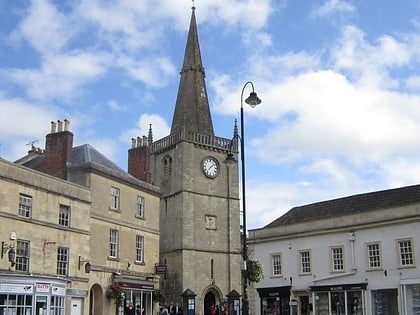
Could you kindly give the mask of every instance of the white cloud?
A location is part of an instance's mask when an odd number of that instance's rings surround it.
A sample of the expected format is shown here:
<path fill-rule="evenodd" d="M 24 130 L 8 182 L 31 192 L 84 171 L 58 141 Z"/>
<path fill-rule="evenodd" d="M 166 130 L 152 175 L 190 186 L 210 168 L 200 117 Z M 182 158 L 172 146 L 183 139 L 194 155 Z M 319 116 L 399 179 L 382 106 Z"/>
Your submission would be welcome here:
<path fill-rule="evenodd" d="M 129 75 L 131 79 L 142 81 L 146 87 L 155 88 L 159 88 L 163 87 L 168 84 L 169 80 L 173 78 L 177 73 L 176 69 L 172 62 L 166 57 L 161 57 L 157 56 L 144 58 L 139 61 L 135 60 L 131 57 L 126 57 L 118 59 L 118 65 L 125 69 Z"/>
<path fill-rule="evenodd" d="M 77 25 L 69 26 L 71 24 L 67 17 L 58 11 L 55 6 L 46 0 L 36 0 L 31 2 L 31 4 L 27 10 L 27 14 L 17 30 L 10 35 L 13 40 L 19 40 L 24 39 L 39 52 L 44 55 L 54 54 L 62 50 L 73 35 L 74 30 L 77 29 Z"/>
<path fill-rule="evenodd" d="M 34 99 L 39 100 L 59 99 L 62 101 L 68 101 L 80 95 L 83 89 L 86 84 L 101 77 L 107 70 L 105 66 L 108 57 L 105 55 L 93 54 L 82 52 L 74 52 L 64 55 L 50 55 L 43 62 L 40 69 L 32 68 L 34 69 L 8 69 L 3 71 L 4 75 L 12 82 L 25 88 L 29 96 Z"/>
<path fill-rule="evenodd" d="M 323 17 L 328 16 L 339 13 L 351 13 L 355 11 L 355 7 L 348 2 L 347 1 L 339 0 L 326 0 L 323 5 L 313 10 L 311 14 L 314 17 Z"/>
<path fill-rule="evenodd" d="M 135 138 L 139 137 L 148 136 L 150 126 L 152 129 L 153 141 L 160 139 L 169 135 L 170 131 L 170 127 L 163 117 L 157 114 L 142 114 L 139 118 L 136 128 L 124 130 L 118 138 L 122 141 L 127 142 L 127 139 Z"/>
<path fill-rule="evenodd" d="M 119 102 L 114 99 L 110 99 L 107 103 L 108 107 L 113 110 L 118 111 L 127 111 L 128 109 L 129 108 L 125 105 L 120 104 Z"/>
<path fill-rule="evenodd" d="M 35 146 L 43 148 L 45 135 L 49 130 L 51 116 L 57 116 L 58 109 L 51 107 L 44 107 L 39 104 L 33 103 L 29 103 L 20 99 L 0 99 L 0 112 L 3 113 L 0 117 L 0 157 L 13 161 L 18 158 L 24 156 L 30 148 L 30 144 L 34 141 Z"/>

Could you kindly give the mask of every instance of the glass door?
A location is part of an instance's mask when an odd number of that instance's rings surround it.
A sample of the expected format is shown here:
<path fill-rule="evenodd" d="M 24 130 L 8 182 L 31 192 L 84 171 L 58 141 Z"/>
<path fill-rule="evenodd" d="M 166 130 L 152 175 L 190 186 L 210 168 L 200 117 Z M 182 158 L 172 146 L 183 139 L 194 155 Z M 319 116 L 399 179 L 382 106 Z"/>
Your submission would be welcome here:
<path fill-rule="evenodd" d="M 37 296 L 36 299 L 36 311 L 35 315 L 47 315 L 48 301 L 48 296 Z"/>

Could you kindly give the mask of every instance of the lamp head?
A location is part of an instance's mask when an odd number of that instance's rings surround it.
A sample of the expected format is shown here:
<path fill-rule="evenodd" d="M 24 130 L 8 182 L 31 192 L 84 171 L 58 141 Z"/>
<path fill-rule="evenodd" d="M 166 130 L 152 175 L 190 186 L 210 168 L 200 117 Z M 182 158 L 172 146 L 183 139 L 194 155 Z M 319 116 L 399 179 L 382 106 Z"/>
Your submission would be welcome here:
<path fill-rule="evenodd" d="M 10 261 L 12 268 L 15 264 L 16 253 L 13 247 L 11 247 L 8 252 L 8 255 L 9 263 Z"/>
<path fill-rule="evenodd" d="M 260 98 L 258 98 L 257 93 L 253 91 L 253 92 L 250 93 L 250 96 L 244 101 L 248 104 L 253 108 L 260 104 L 262 102 Z"/>

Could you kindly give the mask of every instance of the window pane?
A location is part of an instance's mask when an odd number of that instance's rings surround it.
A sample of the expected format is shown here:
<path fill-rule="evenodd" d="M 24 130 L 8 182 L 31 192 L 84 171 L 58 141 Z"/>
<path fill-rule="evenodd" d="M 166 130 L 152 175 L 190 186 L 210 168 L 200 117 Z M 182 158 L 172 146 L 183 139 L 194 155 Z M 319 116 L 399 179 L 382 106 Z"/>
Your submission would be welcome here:
<path fill-rule="evenodd" d="M 63 226 L 69 227 L 70 225 L 70 207 L 65 205 L 60 205 L 59 216 L 59 224 Z"/>
<path fill-rule="evenodd" d="M 136 261 L 139 262 L 144 262 L 144 237 L 139 235 L 137 235 L 136 238 Z"/>
<path fill-rule="evenodd" d="M 332 256 L 332 267 L 333 271 L 340 271 L 344 270 L 344 264 L 343 253 L 343 249 L 340 247 L 336 247 L 338 248 L 332 248 L 331 252 Z"/>
<path fill-rule="evenodd" d="M 272 255 L 272 272 L 273 276 L 281 276 L 281 256 L 279 255 Z"/>
<path fill-rule="evenodd" d="M 114 258 L 118 257 L 118 231 L 114 229 L 111 229 L 110 231 L 109 250 L 110 248 L 109 256 Z"/>
<path fill-rule="evenodd" d="M 144 216 L 144 197 L 140 196 L 137 196 L 137 203 L 136 216 L 143 218 Z"/>
<path fill-rule="evenodd" d="M 310 252 L 308 251 L 302 251 L 301 253 L 300 251 L 301 261 L 301 272 L 302 274 L 311 273 L 311 267 L 310 256 Z"/>
<path fill-rule="evenodd" d="M 32 198 L 33 197 L 21 194 L 20 193 L 19 200 L 19 215 L 25 217 L 30 218 L 31 216 L 32 202 Z"/>
<path fill-rule="evenodd" d="M 367 245 L 368 263 L 368 267 L 372 269 L 379 268 L 381 268 L 381 259 L 380 248 L 379 243 L 375 243 L 373 244 L 369 244 Z"/>
<path fill-rule="evenodd" d="M 410 266 L 414 265 L 414 260 L 412 244 L 411 240 L 401 240 L 403 241 L 399 241 L 400 259 L 400 265 L 403 266 Z"/>
<path fill-rule="evenodd" d="M 60 275 L 67 275 L 68 273 L 68 267 L 69 253 L 69 249 L 64 247 L 58 247 L 57 254 L 57 274 Z"/>
<path fill-rule="evenodd" d="M 21 271 L 29 271 L 29 245 L 30 245 L 29 241 L 19 240 L 17 241 L 16 256 L 16 270 Z"/>
<path fill-rule="evenodd" d="M 110 204 L 111 209 L 119 209 L 119 202 L 120 190 L 118 188 L 112 187 L 111 188 L 111 206 Z"/>

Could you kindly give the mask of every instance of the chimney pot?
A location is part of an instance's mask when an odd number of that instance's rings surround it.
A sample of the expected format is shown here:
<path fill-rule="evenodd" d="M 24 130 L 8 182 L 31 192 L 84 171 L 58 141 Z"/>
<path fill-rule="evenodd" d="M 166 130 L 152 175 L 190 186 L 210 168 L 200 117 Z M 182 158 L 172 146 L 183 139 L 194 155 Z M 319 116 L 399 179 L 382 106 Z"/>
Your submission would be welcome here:
<path fill-rule="evenodd" d="M 131 147 L 134 148 L 136 147 L 136 139 L 135 138 L 131 138 Z"/>
<path fill-rule="evenodd" d="M 69 131 L 69 129 L 70 121 L 66 119 L 64 121 L 64 131 Z"/>
<path fill-rule="evenodd" d="M 57 132 L 62 132 L 63 130 L 63 125 L 61 120 L 58 120 L 57 123 Z"/>
<path fill-rule="evenodd" d="M 138 135 L 137 140 L 137 147 L 140 147 L 141 145 L 141 139 Z"/>
<path fill-rule="evenodd" d="M 56 123 L 53 121 L 51 121 L 51 132 L 49 133 L 55 133 L 56 131 Z"/>

